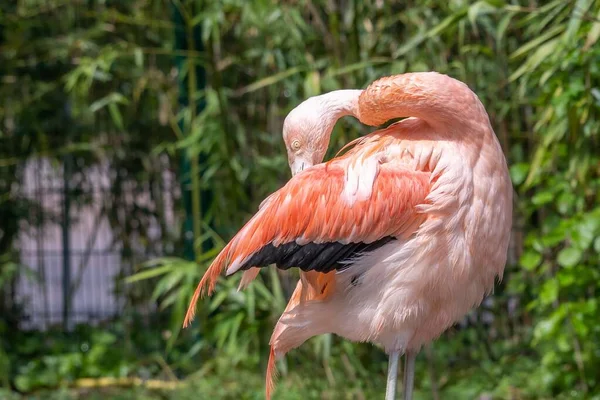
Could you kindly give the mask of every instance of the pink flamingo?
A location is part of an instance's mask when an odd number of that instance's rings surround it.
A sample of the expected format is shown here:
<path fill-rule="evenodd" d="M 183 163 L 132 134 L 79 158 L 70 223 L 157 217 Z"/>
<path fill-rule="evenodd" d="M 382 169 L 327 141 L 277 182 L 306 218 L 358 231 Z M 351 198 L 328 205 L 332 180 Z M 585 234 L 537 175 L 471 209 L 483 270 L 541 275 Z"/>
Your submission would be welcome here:
<path fill-rule="evenodd" d="M 380 79 L 364 90 L 339 90 L 308 99 L 292 111 L 285 120 L 283 133 L 293 177 L 286 185 L 263 201 L 258 211 L 220 253 L 207 271 L 194 294 L 183 325 L 188 325 L 193 317 L 197 300 L 205 291 L 212 292 L 222 271 L 229 275 L 245 269 L 240 286 L 245 288 L 257 275 L 260 267 L 275 264 L 282 269 L 298 266 L 301 278 L 272 335 L 267 375 L 266 398 L 270 399 L 276 360 L 314 335 L 333 333 L 354 341 L 367 341 L 381 345 L 390 356 L 386 400 L 395 398 L 399 354 L 405 354 L 404 399 L 412 399 L 415 357 L 421 347 L 432 341 L 481 302 L 493 288 L 496 277 L 502 278 L 510 235 L 512 208 L 512 187 L 503 153 L 484 108 L 476 95 L 463 83 L 444 75 L 430 72 L 404 74 Z M 410 117 L 349 143 L 345 154 L 322 164 L 333 127 L 339 117 L 352 115 L 367 125 L 378 126 L 393 118 Z"/>

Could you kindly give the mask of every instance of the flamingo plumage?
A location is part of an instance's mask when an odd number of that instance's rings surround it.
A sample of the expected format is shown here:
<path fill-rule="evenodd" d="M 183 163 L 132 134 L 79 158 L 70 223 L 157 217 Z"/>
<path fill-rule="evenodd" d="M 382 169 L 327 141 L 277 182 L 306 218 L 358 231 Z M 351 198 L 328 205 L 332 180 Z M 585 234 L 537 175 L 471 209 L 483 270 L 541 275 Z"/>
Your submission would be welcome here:
<path fill-rule="evenodd" d="M 379 79 L 363 90 L 339 90 L 308 99 L 291 112 L 285 120 L 283 133 L 293 177 L 286 185 L 263 201 L 258 211 L 218 255 L 203 277 L 192 299 L 184 324 L 190 324 L 198 297 L 214 290 L 218 278 L 224 270 L 229 275 L 244 269 L 241 287 L 248 285 L 262 267 L 272 264 L 284 269 L 297 267 L 301 269 L 299 282 L 272 335 L 266 394 L 270 398 L 276 359 L 315 335 L 334 333 L 353 341 L 367 341 L 381 345 L 390 356 L 387 398 L 394 398 L 398 355 L 406 352 L 405 399 L 411 397 L 414 356 L 423 345 L 431 342 L 480 303 L 493 288 L 495 279 L 502 277 L 507 255 L 512 217 L 512 188 L 504 155 L 482 103 L 464 83 L 442 74 L 426 72 L 404 74 Z M 322 164 L 336 120 L 350 114 L 367 125 L 378 126 L 391 119 L 407 117 L 399 122 L 355 140 L 344 154 Z"/>

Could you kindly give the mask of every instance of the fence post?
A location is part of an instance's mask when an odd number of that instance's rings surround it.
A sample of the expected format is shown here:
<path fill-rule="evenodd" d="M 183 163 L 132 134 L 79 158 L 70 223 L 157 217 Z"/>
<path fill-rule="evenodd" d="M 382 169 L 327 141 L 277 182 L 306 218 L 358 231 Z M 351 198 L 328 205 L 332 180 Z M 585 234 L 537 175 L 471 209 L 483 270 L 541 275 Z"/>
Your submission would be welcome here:
<path fill-rule="evenodd" d="M 65 331 L 69 329 L 69 324 L 71 296 L 70 290 L 71 282 L 70 243 L 70 183 L 69 181 L 71 173 L 71 155 L 66 155 L 63 160 L 63 200 L 62 221 L 61 225 L 62 231 L 62 254 L 63 258 L 62 279 L 62 284 L 63 306 L 62 312 L 63 328 Z"/>
<path fill-rule="evenodd" d="M 194 232 L 194 225 L 203 222 L 194 219 L 205 215 L 212 194 L 206 190 L 201 190 L 198 197 L 200 215 L 194 215 L 193 208 L 198 205 L 194 203 L 194 195 L 192 191 L 192 173 L 202 174 L 205 168 L 205 152 L 200 153 L 197 160 L 193 160 L 198 168 L 193 168 L 188 152 L 184 150 L 181 155 L 180 174 L 182 195 L 186 216 L 183 226 L 184 250 L 184 258 L 188 260 L 196 259 L 194 241 L 200 237 L 201 232 Z M 204 68 L 195 62 L 190 62 L 189 53 L 186 55 L 180 54 L 174 57 L 179 77 L 179 91 L 178 102 L 181 109 L 190 106 L 189 82 L 190 68 L 188 68 L 183 80 L 184 64 L 188 62 L 188 67 L 193 66 L 196 78 L 196 90 L 204 89 L 206 80 Z M 185 7 L 182 3 L 178 5 L 173 4 L 173 13 L 175 33 L 175 48 L 183 53 L 192 50 L 199 52 L 203 51 L 201 32 L 201 24 L 197 24 L 193 29 L 192 44 L 188 40 L 188 29 L 187 22 L 178 7 Z M 204 109 L 205 105 L 204 100 L 196 100 L 191 106 L 195 106 L 192 115 L 196 115 Z M 200 250 L 207 251 L 210 247 L 210 243 L 203 239 Z M 186 132 L 185 120 L 181 118 L 178 122 L 181 132 Z M 190 126 L 195 121 L 190 121 Z M 196 180 L 201 178 L 197 175 Z"/>

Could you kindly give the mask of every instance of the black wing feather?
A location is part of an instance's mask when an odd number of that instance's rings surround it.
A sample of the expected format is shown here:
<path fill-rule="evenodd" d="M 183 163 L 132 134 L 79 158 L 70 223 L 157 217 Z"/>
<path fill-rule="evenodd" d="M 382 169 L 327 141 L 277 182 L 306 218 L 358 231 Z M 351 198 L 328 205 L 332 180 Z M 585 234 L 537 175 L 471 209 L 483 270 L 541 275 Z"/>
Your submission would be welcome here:
<path fill-rule="evenodd" d="M 348 268 L 352 259 L 364 254 L 371 252 L 396 238 L 388 236 L 371 243 L 351 243 L 345 244 L 338 242 L 314 243 L 308 243 L 304 245 L 300 245 L 295 242 L 286 243 L 276 246 L 269 244 L 263 247 L 255 253 L 242 265 L 241 269 L 246 270 L 252 267 L 262 267 L 274 264 L 280 269 L 286 270 L 293 267 L 299 268 L 304 271 L 314 270 L 320 272 L 329 272 L 333 270 L 342 270 Z"/>

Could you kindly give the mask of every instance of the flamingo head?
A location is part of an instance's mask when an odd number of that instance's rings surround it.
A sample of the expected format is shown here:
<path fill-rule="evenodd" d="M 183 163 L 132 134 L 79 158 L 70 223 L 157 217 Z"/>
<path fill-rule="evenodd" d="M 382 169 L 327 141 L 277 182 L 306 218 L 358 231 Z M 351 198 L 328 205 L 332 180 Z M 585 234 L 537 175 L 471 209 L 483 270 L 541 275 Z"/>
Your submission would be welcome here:
<path fill-rule="evenodd" d="M 338 119 L 347 115 L 358 117 L 358 101 L 362 90 L 338 90 L 309 98 L 300 104 L 289 113 L 284 122 L 283 131 L 283 137 L 287 151 L 289 165 L 293 175 L 323 161 L 328 148 L 332 131 Z"/>
<path fill-rule="evenodd" d="M 318 97 L 312 97 L 300 104 L 289 113 L 284 122 L 283 129 L 283 137 L 287 152 L 289 165 L 293 175 L 294 175 L 314 165 L 322 162 L 325 156 L 329 143 L 331 132 L 335 123 L 335 120 L 329 111 L 320 104 Z"/>

